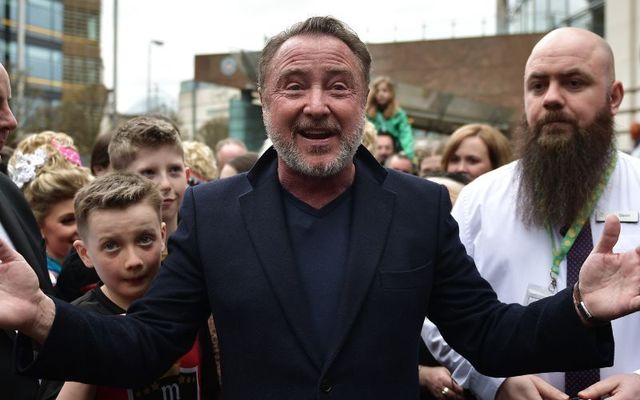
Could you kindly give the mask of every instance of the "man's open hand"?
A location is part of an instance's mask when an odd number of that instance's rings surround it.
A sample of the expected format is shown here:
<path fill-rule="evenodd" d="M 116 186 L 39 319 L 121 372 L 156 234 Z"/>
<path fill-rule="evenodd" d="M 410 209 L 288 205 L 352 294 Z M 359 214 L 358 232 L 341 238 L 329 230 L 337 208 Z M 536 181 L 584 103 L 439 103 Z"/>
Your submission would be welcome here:
<path fill-rule="evenodd" d="M 640 310 L 640 247 L 624 253 L 614 254 L 612 250 L 618 239 L 620 232 L 620 223 L 616 216 L 610 214 L 606 219 L 602 236 L 581 268 L 579 279 L 579 286 L 583 301 L 594 318 L 598 320 L 609 321 L 634 312 Z"/>
<path fill-rule="evenodd" d="M 28 335 L 41 344 L 47 337 L 55 315 L 55 303 L 40 290 L 37 276 L 21 255 L 16 252 L 0 239 L 0 328 L 18 330 Z"/>

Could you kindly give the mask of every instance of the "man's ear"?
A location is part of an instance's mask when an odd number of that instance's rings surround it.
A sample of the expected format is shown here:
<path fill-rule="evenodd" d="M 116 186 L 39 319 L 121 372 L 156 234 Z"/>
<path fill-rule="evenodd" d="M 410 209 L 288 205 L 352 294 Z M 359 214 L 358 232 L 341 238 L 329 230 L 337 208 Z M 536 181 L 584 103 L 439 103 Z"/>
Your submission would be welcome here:
<path fill-rule="evenodd" d="M 611 111 L 612 115 L 616 115 L 618 113 L 620 105 L 623 99 L 624 95 L 624 89 L 623 85 L 620 81 L 616 80 L 612 84 L 610 96 Z"/>
<path fill-rule="evenodd" d="M 79 239 L 74 241 L 73 246 L 81 259 L 87 268 L 93 268 L 93 264 L 88 254 L 87 248 L 83 240 Z"/>
<path fill-rule="evenodd" d="M 192 174 L 191 168 L 189 167 L 185 167 L 185 173 L 187 185 L 189 182 L 189 180 Z"/>
<path fill-rule="evenodd" d="M 167 246 L 167 229 L 166 224 L 165 222 L 161 222 L 161 231 L 162 247 L 162 251 L 164 251 L 166 246 Z"/>

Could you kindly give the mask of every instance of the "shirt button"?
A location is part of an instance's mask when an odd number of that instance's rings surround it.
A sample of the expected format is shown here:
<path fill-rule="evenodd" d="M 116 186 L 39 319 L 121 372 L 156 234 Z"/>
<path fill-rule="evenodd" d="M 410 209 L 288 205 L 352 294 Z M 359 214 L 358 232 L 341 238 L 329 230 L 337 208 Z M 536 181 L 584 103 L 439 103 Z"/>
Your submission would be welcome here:
<path fill-rule="evenodd" d="M 329 393 L 332 389 L 332 385 L 327 381 L 323 381 L 322 383 L 321 381 L 320 389 L 325 393 Z"/>

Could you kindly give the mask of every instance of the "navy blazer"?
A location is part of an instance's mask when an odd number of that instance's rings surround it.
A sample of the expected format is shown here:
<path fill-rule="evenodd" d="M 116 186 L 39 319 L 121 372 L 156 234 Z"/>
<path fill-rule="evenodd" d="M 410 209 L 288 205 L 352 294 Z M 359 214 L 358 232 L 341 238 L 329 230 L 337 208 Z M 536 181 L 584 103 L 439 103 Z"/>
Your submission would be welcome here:
<path fill-rule="evenodd" d="M 47 268 L 44 244 L 40 231 L 29 206 L 19 189 L 8 177 L 0 172 L 0 221 L 16 249 L 27 261 L 37 274 L 42 290 L 49 294 L 52 290 Z M 34 379 L 16 375 L 14 369 L 13 354 L 16 336 L 15 331 L 0 331 L 0 388 L 1 398 L 11 400 L 34 400 L 38 387 L 38 382 Z"/>
<path fill-rule="evenodd" d="M 457 226 L 449 214 L 450 204 L 447 189 L 420 178 L 384 169 L 362 146 L 355 157 L 356 175 L 353 187 L 353 207 L 347 268 L 329 354 L 322 354 L 317 346 L 306 299 L 288 237 L 274 149 L 267 152 L 249 173 L 189 189 L 184 197 L 179 228 L 171 238 L 169 255 L 146 297 L 133 304 L 127 317 L 102 317 L 84 314 L 59 302 L 56 317 L 48 339 L 34 363 L 28 345 L 21 354 L 21 364 L 29 373 L 105 384 L 138 385 L 160 373 L 191 345 L 198 325 L 213 311 L 221 347 L 223 392 L 224 399 L 300 399 L 329 397 L 339 399 L 418 399 L 417 361 L 421 325 L 425 315 L 437 324 L 447 341 L 485 374 L 502 375 L 603 366 L 612 364 L 613 342 L 610 325 L 590 330 L 581 325 L 568 290 L 527 307 L 501 304 L 488 283 L 481 278 L 459 240 Z"/>

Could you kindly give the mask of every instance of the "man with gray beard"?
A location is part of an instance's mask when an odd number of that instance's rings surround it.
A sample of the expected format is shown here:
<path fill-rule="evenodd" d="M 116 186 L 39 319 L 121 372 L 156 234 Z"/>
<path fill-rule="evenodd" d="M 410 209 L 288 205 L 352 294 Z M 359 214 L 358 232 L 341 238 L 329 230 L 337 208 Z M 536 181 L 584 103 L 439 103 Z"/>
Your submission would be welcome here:
<path fill-rule="evenodd" d="M 519 160 L 483 176 L 463 190 L 452 212 L 460 227 L 460 235 L 469 255 L 473 257 L 480 272 L 492 285 L 501 300 L 529 304 L 569 286 L 581 263 L 574 263 L 574 254 L 587 251 L 602 236 L 605 214 L 616 213 L 622 223 L 620 238 L 613 252 L 621 252 L 636 248 L 640 242 L 640 161 L 615 150 L 613 120 L 623 97 L 622 83 L 615 81 L 613 55 L 605 40 L 590 32 L 574 28 L 560 28 L 546 35 L 534 48 L 527 62 L 524 76 L 525 114 L 517 133 Z M 614 399 L 640 399 L 640 347 L 636 344 L 640 333 L 640 316 L 631 314 L 615 322 L 613 328 L 616 343 L 614 367 L 597 370 L 520 376 L 506 379 L 491 378 L 478 374 L 469 363 L 448 347 L 433 324 L 425 320 L 423 338 L 435 356 L 452 370 L 454 379 L 477 394 L 480 399 L 561 399 L 580 394 L 581 398 L 599 398 L 606 395 Z"/>

